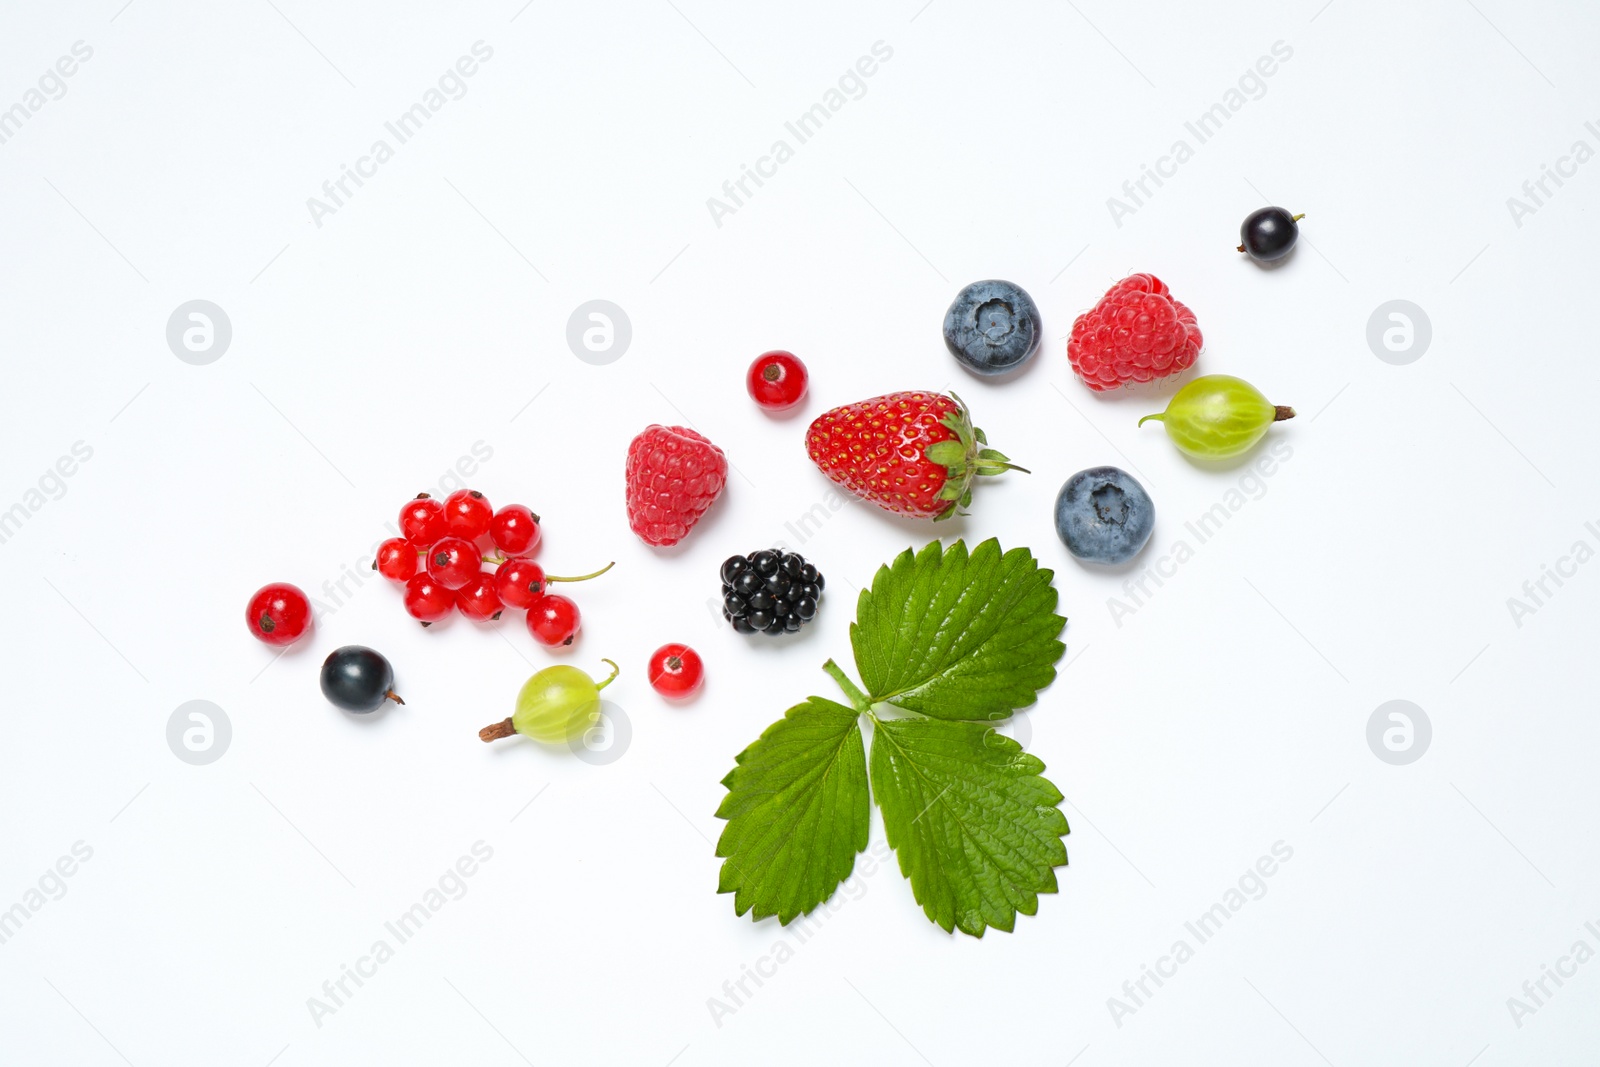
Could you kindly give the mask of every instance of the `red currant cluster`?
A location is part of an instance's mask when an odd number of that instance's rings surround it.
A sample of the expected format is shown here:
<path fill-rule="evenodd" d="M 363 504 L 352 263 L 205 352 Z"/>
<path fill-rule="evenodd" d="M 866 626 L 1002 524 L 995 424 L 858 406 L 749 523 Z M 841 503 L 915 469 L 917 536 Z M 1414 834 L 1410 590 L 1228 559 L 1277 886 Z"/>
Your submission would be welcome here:
<path fill-rule="evenodd" d="M 453 608 L 474 621 L 498 620 L 506 607 L 525 609 L 528 629 L 538 642 L 551 647 L 571 644 L 581 625 L 581 615 L 574 600 L 544 591 L 548 583 L 578 581 L 604 574 L 611 564 L 591 574 L 574 577 L 547 575 L 531 557 L 541 540 L 540 518 L 524 505 L 509 505 L 494 511 L 484 494 L 463 488 L 441 502 L 425 493 L 406 503 L 399 516 L 400 536 L 381 543 L 373 568 L 394 581 L 404 583 L 404 605 L 407 612 L 426 626 L 447 616 Z M 484 556 L 485 540 L 497 553 Z M 494 571 L 483 571 L 483 564 L 494 564 Z"/>

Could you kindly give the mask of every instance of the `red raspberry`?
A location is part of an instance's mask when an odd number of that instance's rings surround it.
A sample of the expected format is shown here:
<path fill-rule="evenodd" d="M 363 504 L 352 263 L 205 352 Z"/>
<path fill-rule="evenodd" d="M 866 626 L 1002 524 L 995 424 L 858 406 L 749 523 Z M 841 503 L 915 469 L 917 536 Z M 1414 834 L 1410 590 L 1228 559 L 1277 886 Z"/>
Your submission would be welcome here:
<path fill-rule="evenodd" d="M 659 546 L 674 545 L 684 537 L 723 490 L 729 469 L 723 452 L 703 436 L 688 428 L 651 425 L 633 439 L 628 452 L 626 468 L 627 511 L 631 528 L 646 543 Z"/>
<path fill-rule="evenodd" d="M 1075 319 L 1068 345 L 1068 358 L 1075 372 L 1086 385 L 1099 392 L 1134 381 L 1144 382 L 1178 373 L 1192 366 L 1201 350 L 1202 336 L 1191 310 L 1171 296 L 1167 286 L 1151 274 L 1131 274 L 1112 287 L 1094 308 Z"/>

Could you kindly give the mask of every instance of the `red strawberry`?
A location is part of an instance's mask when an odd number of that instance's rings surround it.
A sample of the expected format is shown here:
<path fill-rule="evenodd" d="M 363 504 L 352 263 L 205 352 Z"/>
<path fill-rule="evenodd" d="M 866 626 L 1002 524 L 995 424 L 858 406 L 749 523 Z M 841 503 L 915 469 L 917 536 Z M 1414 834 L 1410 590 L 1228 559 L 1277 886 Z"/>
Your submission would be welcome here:
<path fill-rule="evenodd" d="M 1080 379 L 1093 390 L 1106 391 L 1132 381 L 1146 382 L 1180 372 L 1192 366 L 1201 350 L 1202 338 L 1193 311 L 1172 297 L 1166 285 L 1153 275 L 1140 273 L 1125 278 L 1112 287 L 1095 307 L 1075 319 L 1068 345 L 1069 362 Z"/>
<path fill-rule="evenodd" d="M 703 436 L 688 428 L 651 425 L 633 439 L 628 450 L 626 470 L 627 510 L 631 529 L 650 545 L 675 545 L 687 534 L 723 490 L 729 469 L 723 452 Z"/>
<path fill-rule="evenodd" d="M 972 426 L 966 406 L 956 397 L 919 391 L 902 391 L 835 408 L 818 417 L 807 430 L 807 453 L 825 475 L 854 494 L 897 514 L 944 519 L 970 504 L 973 477 L 1018 469 L 1003 454 L 988 448 L 984 432 Z"/>

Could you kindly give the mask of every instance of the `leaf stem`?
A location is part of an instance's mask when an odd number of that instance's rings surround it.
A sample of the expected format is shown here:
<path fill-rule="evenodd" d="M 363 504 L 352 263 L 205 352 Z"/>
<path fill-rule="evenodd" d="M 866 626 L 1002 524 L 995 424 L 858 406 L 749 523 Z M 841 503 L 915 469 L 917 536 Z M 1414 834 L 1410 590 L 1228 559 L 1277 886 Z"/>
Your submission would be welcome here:
<path fill-rule="evenodd" d="M 871 714 L 871 701 L 831 658 L 821 668 L 832 677 L 849 698 L 853 707 L 859 712 L 865 714 Z"/>

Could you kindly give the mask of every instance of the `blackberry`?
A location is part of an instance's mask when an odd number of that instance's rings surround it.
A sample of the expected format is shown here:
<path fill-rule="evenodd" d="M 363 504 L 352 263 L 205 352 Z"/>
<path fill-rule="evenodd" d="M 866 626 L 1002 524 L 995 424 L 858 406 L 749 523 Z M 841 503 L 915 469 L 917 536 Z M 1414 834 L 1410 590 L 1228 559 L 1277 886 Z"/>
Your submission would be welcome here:
<path fill-rule="evenodd" d="M 773 635 L 796 632 L 816 615 L 825 583 L 821 571 L 797 554 L 771 549 L 728 558 L 721 566 L 723 617 L 740 633 L 764 632 Z"/>

